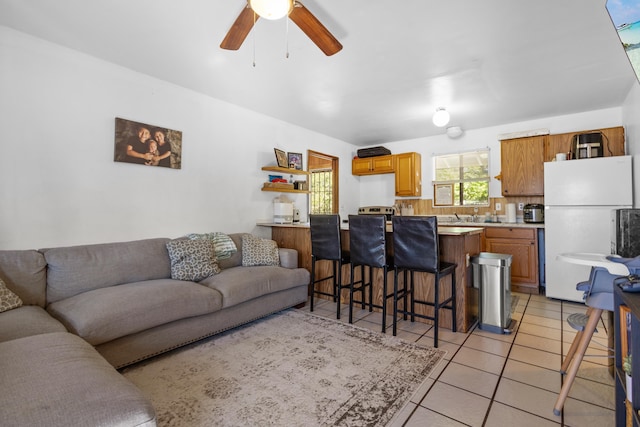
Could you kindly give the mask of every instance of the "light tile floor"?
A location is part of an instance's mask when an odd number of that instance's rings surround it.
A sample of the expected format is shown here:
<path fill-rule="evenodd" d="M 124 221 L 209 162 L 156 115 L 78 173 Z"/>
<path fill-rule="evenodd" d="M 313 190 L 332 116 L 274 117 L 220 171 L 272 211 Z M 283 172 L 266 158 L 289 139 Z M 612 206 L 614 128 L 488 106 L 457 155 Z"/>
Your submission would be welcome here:
<path fill-rule="evenodd" d="M 446 356 L 398 417 L 394 426 L 517 426 L 521 427 L 568 426 L 611 426 L 615 425 L 614 404 L 614 382 L 607 367 L 606 351 L 608 322 L 602 320 L 587 352 L 601 357 L 585 357 L 560 417 L 553 415 L 553 407 L 562 383 L 562 377 L 559 373 L 562 359 L 567 352 L 575 333 L 565 320 L 570 313 L 585 311 L 585 305 L 551 300 L 544 296 L 514 293 L 512 317 L 516 322 L 515 331 L 510 335 L 486 332 L 475 326 L 469 333 L 454 333 L 444 328 L 439 329 L 439 348 L 447 350 Z M 418 322 L 399 321 L 398 337 L 427 346 L 433 346 L 432 326 Z M 354 310 L 354 324 L 379 332 L 381 328 L 381 313 Z M 336 319 L 335 303 L 317 298 L 314 314 Z M 348 321 L 348 308 L 343 306 L 341 320 Z M 391 334 L 389 318 L 387 334 Z M 309 303 L 302 310 L 309 310 Z"/>

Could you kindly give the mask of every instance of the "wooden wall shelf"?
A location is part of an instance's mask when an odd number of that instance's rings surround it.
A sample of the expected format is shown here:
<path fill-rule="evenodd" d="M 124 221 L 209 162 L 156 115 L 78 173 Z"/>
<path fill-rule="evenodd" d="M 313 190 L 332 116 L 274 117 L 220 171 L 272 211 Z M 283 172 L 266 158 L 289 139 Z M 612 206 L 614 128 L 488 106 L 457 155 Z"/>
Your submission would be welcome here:
<path fill-rule="evenodd" d="M 294 169 L 275 166 L 266 166 L 262 167 L 262 171 L 267 171 L 280 173 L 294 175 L 310 175 L 310 172 L 303 170 Z"/>

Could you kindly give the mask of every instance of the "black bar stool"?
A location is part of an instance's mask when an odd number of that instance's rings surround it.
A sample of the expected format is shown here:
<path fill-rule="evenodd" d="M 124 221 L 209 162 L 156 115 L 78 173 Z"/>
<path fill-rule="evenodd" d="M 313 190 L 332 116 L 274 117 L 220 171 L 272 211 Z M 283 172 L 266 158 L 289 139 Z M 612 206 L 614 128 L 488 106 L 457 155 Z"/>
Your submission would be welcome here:
<path fill-rule="evenodd" d="M 310 220 L 311 244 L 312 248 L 311 285 L 310 311 L 314 310 L 314 295 L 317 294 L 333 297 L 333 301 L 337 303 L 337 318 L 340 319 L 340 291 L 344 288 L 349 288 L 349 284 L 342 285 L 342 266 L 350 263 L 350 255 L 348 251 L 343 251 L 341 247 L 340 224 L 340 220 L 339 215 L 319 215 L 315 214 L 309 216 Z M 333 274 L 322 278 L 316 278 L 316 261 L 326 260 L 332 262 L 332 270 Z M 332 279 L 333 292 L 329 293 L 316 289 L 316 284 Z"/>
<path fill-rule="evenodd" d="M 396 335 L 396 326 L 398 313 L 402 314 L 405 321 L 410 314 L 412 323 L 418 317 L 434 321 L 434 347 L 438 348 L 439 311 L 444 308 L 452 311 L 452 331 L 456 333 L 456 284 L 455 271 L 457 264 L 440 261 L 439 256 L 439 243 L 436 217 L 394 216 L 392 220 L 393 228 L 394 262 L 394 314 L 393 335 Z M 419 300 L 415 299 L 414 271 L 434 274 L 434 301 Z M 451 296 L 440 301 L 440 279 L 451 274 Z M 431 316 L 416 313 L 415 304 L 432 306 L 435 314 Z M 398 272 L 404 272 L 404 286 L 403 290 L 398 289 Z M 401 297 L 404 301 L 403 310 L 398 310 L 398 301 Z M 407 296 L 410 296 L 410 306 L 407 308 Z M 407 281 L 407 272 L 409 272 L 409 281 Z"/>
<path fill-rule="evenodd" d="M 363 309 L 368 305 L 369 311 L 373 311 L 373 307 L 382 309 L 382 333 L 386 330 L 387 299 L 393 298 L 393 293 L 387 293 L 387 273 L 393 264 L 393 259 L 388 254 L 386 248 L 386 217 L 382 215 L 349 215 L 349 224 L 351 267 L 350 299 L 349 308 L 349 324 L 353 319 L 353 297 L 355 292 L 361 292 L 361 301 L 355 301 L 361 303 Z M 382 305 L 373 304 L 373 268 L 383 269 Z M 355 281 L 354 271 L 356 266 L 360 266 L 361 276 L 360 281 Z M 369 287 L 369 302 L 365 303 L 365 289 Z M 369 280 L 365 278 L 365 266 L 369 267 Z M 357 283 L 361 285 L 356 287 Z"/>

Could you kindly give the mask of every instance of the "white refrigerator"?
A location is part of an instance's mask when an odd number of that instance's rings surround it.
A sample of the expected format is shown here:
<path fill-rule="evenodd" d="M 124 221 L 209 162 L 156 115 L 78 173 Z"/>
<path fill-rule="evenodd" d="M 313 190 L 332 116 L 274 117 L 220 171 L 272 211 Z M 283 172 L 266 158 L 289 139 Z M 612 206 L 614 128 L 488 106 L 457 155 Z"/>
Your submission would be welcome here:
<path fill-rule="evenodd" d="M 607 254 L 611 254 L 611 232 L 612 210 L 633 207 L 633 189 L 631 156 L 607 157 L 566 161 L 548 162 L 544 163 L 545 229 L 546 296 L 557 299 L 582 302 L 583 293 L 575 290 L 577 282 L 589 280 L 590 266 L 570 264 L 556 259 L 557 255 L 568 252 L 581 252 Z"/>

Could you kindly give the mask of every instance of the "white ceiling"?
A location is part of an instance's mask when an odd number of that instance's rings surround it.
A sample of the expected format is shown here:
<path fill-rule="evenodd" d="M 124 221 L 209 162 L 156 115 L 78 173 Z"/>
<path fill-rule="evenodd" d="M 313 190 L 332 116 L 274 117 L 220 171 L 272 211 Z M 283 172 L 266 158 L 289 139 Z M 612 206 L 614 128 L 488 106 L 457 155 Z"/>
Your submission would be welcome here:
<path fill-rule="evenodd" d="M 328 58 L 290 21 L 287 29 L 286 20 L 274 21 L 259 20 L 239 51 L 225 51 L 218 47 L 246 0 L 0 0 L 0 24 L 34 35 L 187 88 L 361 146 L 441 134 L 446 131 L 433 125 L 430 118 L 437 107 L 446 107 L 452 115 L 450 126 L 461 126 L 464 130 L 619 106 L 636 80 L 605 7 L 605 0 L 463 0 L 445 1 L 419 0 L 300 0 L 343 43 L 344 50 Z M 287 38 L 290 55 L 285 59 Z"/>

